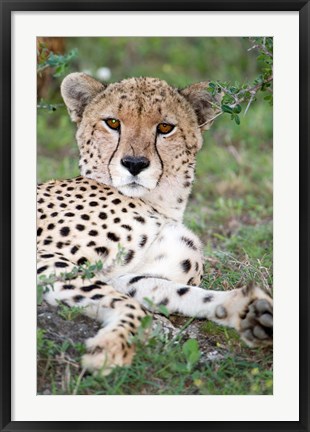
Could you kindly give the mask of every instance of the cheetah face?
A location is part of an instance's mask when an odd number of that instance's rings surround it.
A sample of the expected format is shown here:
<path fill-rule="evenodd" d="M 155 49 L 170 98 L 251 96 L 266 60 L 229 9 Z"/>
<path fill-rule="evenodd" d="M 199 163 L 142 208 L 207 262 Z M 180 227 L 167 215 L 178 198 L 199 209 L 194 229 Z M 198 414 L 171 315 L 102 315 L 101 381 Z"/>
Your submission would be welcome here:
<path fill-rule="evenodd" d="M 75 73 L 65 78 L 62 85 L 62 94 L 72 119 L 78 124 L 77 139 L 80 151 L 80 166 L 81 174 L 102 183 L 113 186 L 125 195 L 133 197 L 142 197 L 164 184 L 168 186 L 175 182 L 191 184 L 196 154 L 202 143 L 201 131 L 211 126 L 205 122 L 215 114 L 208 94 L 205 90 L 207 82 L 191 86 L 181 91 L 170 86 L 166 82 L 152 78 L 132 78 L 108 85 L 104 85 L 84 74 Z"/>

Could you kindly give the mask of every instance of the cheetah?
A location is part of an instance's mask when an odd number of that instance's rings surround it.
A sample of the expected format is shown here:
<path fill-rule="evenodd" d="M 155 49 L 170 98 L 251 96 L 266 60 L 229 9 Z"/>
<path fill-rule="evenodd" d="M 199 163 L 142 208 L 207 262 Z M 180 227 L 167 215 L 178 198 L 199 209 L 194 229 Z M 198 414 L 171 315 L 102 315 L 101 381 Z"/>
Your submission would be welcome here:
<path fill-rule="evenodd" d="M 83 73 L 72 73 L 62 81 L 61 92 L 71 118 L 77 127 L 76 137 L 80 153 L 80 177 L 64 180 L 52 180 L 38 186 L 37 258 L 38 262 L 37 272 L 40 277 L 56 276 L 54 287 L 45 292 L 44 297 L 49 304 L 56 305 L 61 302 L 70 307 L 80 306 L 85 314 L 101 323 L 102 327 L 96 335 L 86 341 L 87 352 L 82 359 L 83 368 L 91 372 L 107 374 L 116 366 L 130 365 L 134 355 L 134 344 L 130 343 L 147 311 L 163 304 L 170 313 L 211 320 L 219 324 L 235 328 L 250 347 L 272 345 L 272 298 L 258 286 L 252 286 L 225 291 L 213 291 L 198 287 L 202 280 L 204 259 L 200 239 L 184 225 L 182 221 L 194 178 L 196 155 L 202 145 L 202 132 L 208 129 L 217 113 L 215 102 L 206 90 L 207 82 L 197 83 L 182 89 L 175 88 L 156 78 L 129 78 L 116 83 L 104 84 Z M 102 271 L 85 280 L 78 272 L 66 280 L 62 276 L 82 264 L 103 262 Z"/>

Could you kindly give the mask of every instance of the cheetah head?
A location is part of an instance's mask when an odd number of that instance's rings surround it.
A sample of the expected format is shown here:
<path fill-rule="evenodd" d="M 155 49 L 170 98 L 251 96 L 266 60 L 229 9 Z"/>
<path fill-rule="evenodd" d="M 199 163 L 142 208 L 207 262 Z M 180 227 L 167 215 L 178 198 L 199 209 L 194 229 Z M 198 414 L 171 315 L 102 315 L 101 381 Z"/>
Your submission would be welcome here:
<path fill-rule="evenodd" d="M 80 166 L 81 174 L 105 184 L 111 185 L 127 196 L 142 197 L 161 187 L 163 189 L 190 188 L 194 176 L 195 156 L 202 144 L 202 131 L 209 128 L 216 113 L 210 96 L 206 89 L 207 83 L 198 83 L 181 90 L 171 87 L 164 81 L 153 78 L 132 78 L 106 85 L 83 73 L 72 73 L 65 78 L 60 89 L 72 120 L 77 123 L 77 140 L 80 151 Z"/>

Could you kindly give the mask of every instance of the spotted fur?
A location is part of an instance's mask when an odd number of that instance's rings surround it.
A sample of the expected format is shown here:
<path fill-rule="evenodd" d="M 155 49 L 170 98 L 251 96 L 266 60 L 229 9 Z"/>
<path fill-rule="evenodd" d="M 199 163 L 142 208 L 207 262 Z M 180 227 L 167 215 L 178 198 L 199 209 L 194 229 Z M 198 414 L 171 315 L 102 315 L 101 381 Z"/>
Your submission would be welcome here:
<path fill-rule="evenodd" d="M 60 275 L 88 262 L 103 261 L 102 273 L 91 279 L 82 279 L 78 274 L 65 282 L 59 277 L 53 288 L 45 294 L 46 301 L 55 305 L 60 301 L 70 306 L 79 305 L 87 315 L 102 322 L 103 327 L 95 337 L 86 342 L 88 352 L 83 359 L 84 366 L 91 371 L 109 372 L 113 366 L 130 364 L 135 349 L 129 342 L 131 335 L 135 334 L 146 309 L 152 308 L 145 298 L 150 299 L 154 305 L 165 305 L 170 312 L 213 320 L 218 323 L 236 328 L 250 346 L 271 344 L 272 338 L 272 299 L 258 287 L 228 291 L 209 291 L 199 287 L 203 272 L 202 242 L 181 223 L 194 177 L 196 155 L 202 144 L 202 131 L 210 126 L 215 113 L 210 97 L 205 90 L 207 83 L 196 84 L 183 90 L 175 89 L 163 81 L 152 78 L 133 78 L 105 86 L 84 74 L 74 73 L 65 78 L 62 85 L 62 94 L 71 117 L 77 124 L 77 140 L 80 151 L 80 177 L 66 180 L 53 180 L 38 186 L 38 215 L 37 234 L 39 275 Z M 172 128 L 167 135 L 159 132 Z M 119 258 L 120 245 L 123 252 Z"/>

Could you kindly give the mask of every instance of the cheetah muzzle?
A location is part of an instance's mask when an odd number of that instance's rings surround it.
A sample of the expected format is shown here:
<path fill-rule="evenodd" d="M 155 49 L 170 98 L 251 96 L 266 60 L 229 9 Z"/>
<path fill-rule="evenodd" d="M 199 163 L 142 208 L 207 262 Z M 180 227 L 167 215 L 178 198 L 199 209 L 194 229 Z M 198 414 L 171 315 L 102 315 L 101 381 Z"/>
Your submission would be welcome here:
<path fill-rule="evenodd" d="M 88 352 L 83 359 L 83 365 L 89 370 L 108 374 L 113 366 L 130 364 L 134 354 L 134 347 L 129 343 L 131 336 L 136 333 L 141 321 L 150 305 L 165 305 L 171 314 L 176 313 L 192 317 L 206 318 L 238 330 L 243 340 L 250 346 L 263 346 L 272 344 L 272 300 L 261 288 L 254 287 L 224 291 L 212 291 L 200 288 L 204 262 L 200 240 L 181 223 L 193 181 L 196 155 L 202 144 L 202 132 L 209 128 L 216 113 L 215 105 L 206 89 L 207 83 L 198 83 L 181 90 L 169 86 L 166 82 L 153 78 L 132 78 L 108 85 L 100 83 L 84 73 L 73 73 L 65 78 L 60 89 L 71 118 L 77 125 L 77 141 L 80 153 L 80 177 L 66 180 L 53 180 L 38 186 L 38 218 L 37 229 L 38 257 L 38 275 L 56 275 L 54 288 L 44 293 L 46 301 L 53 305 L 62 302 L 70 306 L 82 306 L 85 314 L 101 322 L 103 328 L 86 343 Z M 62 277 L 64 273 L 70 273 L 76 266 L 100 261 L 104 264 L 101 273 L 90 279 L 84 279 L 77 273 L 67 280 Z M 123 251 L 122 259 L 118 259 L 120 247 Z"/>

